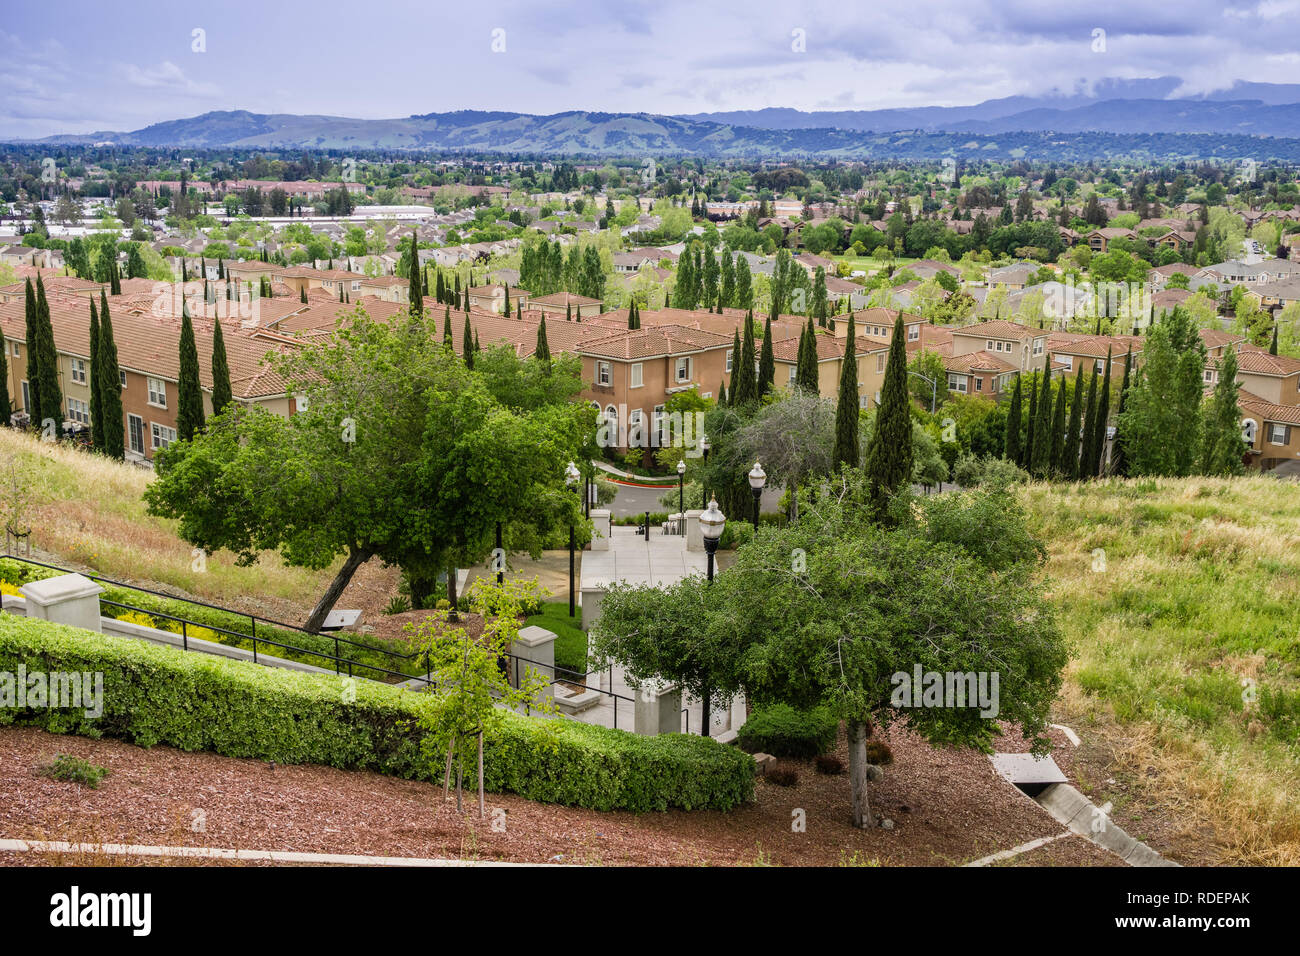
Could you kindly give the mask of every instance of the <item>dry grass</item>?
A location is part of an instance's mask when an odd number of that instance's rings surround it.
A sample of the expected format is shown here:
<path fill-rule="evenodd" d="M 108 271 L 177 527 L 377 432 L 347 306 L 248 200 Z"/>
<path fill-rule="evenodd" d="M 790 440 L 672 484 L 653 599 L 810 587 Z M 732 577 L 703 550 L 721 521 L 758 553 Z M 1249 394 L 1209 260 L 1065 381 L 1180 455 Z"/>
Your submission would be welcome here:
<path fill-rule="evenodd" d="M 30 509 L 25 522 L 32 528 L 31 545 L 61 561 L 82 566 L 119 580 L 156 582 L 215 603 L 230 603 L 248 593 L 285 599 L 320 594 L 332 571 L 315 572 L 286 566 L 275 554 L 267 553 L 253 566 L 238 567 L 230 554 L 207 555 L 205 571 L 196 570 L 192 546 L 176 537 L 176 522 L 148 516 L 141 496 L 152 478 L 152 472 L 57 444 L 43 443 L 27 434 L 0 427 L 0 472 L 17 472 L 30 491 Z"/>
<path fill-rule="evenodd" d="M 1218 863 L 1300 864 L 1300 487 L 1261 476 L 1237 479 L 1135 480 L 1076 486 L 1029 485 L 1022 495 L 1050 550 L 1049 575 L 1073 654 L 1059 708 L 1066 718 L 1093 724 L 1097 733 L 1120 727 L 1115 768 L 1192 833 L 1211 828 Z"/>

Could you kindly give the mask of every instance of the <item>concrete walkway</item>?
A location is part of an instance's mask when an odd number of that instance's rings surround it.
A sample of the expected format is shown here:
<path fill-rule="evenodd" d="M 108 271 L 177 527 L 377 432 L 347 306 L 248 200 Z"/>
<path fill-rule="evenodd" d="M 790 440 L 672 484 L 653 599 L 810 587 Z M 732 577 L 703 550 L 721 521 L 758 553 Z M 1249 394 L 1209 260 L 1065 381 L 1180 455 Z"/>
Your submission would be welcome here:
<path fill-rule="evenodd" d="M 636 527 L 615 527 L 611 529 L 610 548 L 605 551 L 584 551 L 581 572 L 582 585 L 605 587 L 619 581 L 634 585 L 670 585 L 691 574 L 705 575 L 706 571 L 706 553 L 686 551 L 684 536 L 665 536 L 659 528 L 653 526 L 648 539 L 636 533 Z M 633 729 L 633 701 L 637 693 L 627 685 L 622 668 L 615 665 L 589 677 L 588 684 L 629 699 L 616 699 L 603 695 L 597 704 L 577 715 L 581 721 L 629 730 Z M 698 700 L 685 698 L 682 716 L 682 731 L 696 734 L 700 733 L 702 708 Z M 714 735 L 741 726 L 732 716 L 715 708 L 710 712 Z M 733 707 L 742 723 L 743 706 L 738 701 Z"/>

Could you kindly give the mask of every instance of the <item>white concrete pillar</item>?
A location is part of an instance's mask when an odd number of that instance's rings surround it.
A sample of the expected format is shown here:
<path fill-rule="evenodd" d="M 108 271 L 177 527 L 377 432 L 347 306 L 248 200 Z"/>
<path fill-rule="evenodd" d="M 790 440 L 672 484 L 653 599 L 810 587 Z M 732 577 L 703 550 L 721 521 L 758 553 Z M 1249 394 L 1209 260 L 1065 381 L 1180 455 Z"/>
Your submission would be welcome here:
<path fill-rule="evenodd" d="M 685 512 L 686 522 L 686 550 L 690 552 L 704 552 L 704 548 L 702 531 L 699 518 L 702 513 L 702 509 L 689 509 Z"/>
<path fill-rule="evenodd" d="M 606 509 L 592 509 L 589 516 L 593 526 L 591 550 L 596 551 L 608 551 L 610 546 L 611 522 L 611 512 Z"/>
<path fill-rule="evenodd" d="M 652 735 L 681 732 L 682 695 L 680 689 L 675 685 L 644 685 L 637 693 L 634 706 L 634 732 L 643 735 Z"/>
<path fill-rule="evenodd" d="M 510 653 L 515 656 L 510 661 L 511 684 L 518 687 L 520 678 L 526 679 L 528 674 L 536 674 L 548 682 L 540 696 L 549 701 L 555 697 L 552 683 L 556 676 L 554 661 L 554 643 L 557 637 L 554 633 L 538 626 L 529 626 L 521 629 L 512 643 Z"/>
<path fill-rule="evenodd" d="M 28 617 L 42 619 L 102 633 L 99 598 L 104 589 L 100 585 L 81 575 L 73 573 L 32 582 L 19 588 L 26 601 Z"/>
<path fill-rule="evenodd" d="M 590 631 L 600 617 L 603 599 L 606 589 L 605 584 L 584 583 L 581 588 L 581 617 L 583 630 Z"/>

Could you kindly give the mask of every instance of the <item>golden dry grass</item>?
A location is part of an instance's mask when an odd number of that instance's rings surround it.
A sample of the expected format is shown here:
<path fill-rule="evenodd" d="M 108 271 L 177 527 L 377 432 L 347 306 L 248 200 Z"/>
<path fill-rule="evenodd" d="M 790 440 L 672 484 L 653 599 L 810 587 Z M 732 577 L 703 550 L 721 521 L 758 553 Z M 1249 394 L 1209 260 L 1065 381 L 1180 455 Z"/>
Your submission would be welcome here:
<path fill-rule="evenodd" d="M 1263 476 L 1237 479 L 1132 480 L 1080 485 L 1028 485 L 1022 497 L 1050 551 L 1048 573 L 1073 655 L 1058 709 L 1071 719 L 1121 727 L 1116 771 L 1127 775 L 1189 832 L 1211 830 L 1218 863 L 1300 864 L 1300 487 Z"/>
<path fill-rule="evenodd" d="M 9 486 L 13 475 L 30 490 L 31 506 L 25 523 L 32 528 L 31 545 L 61 561 L 78 564 L 118 580 L 161 583 L 214 603 L 229 603 L 248 595 L 294 598 L 321 593 L 331 571 L 315 572 L 285 565 L 275 554 L 267 553 L 254 565 L 240 568 L 227 553 L 206 556 L 206 570 L 196 570 L 192 546 L 176 537 L 176 522 L 148 516 L 141 496 L 153 476 L 152 472 L 60 445 L 44 443 L 27 434 L 0 427 L 0 472 Z M 4 486 L 0 494 L 10 499 L 12 489 Z"/>

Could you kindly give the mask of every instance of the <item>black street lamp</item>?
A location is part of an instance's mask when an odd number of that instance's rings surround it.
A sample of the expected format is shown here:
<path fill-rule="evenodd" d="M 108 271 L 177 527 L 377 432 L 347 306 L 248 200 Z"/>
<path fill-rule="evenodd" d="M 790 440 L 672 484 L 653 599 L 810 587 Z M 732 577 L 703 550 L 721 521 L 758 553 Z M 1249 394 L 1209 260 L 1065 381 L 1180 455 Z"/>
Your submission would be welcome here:
<path fill-rule="evenodd" d="M 684 515 L 684 477 L 687 467 L 683 459 L 678 461 L 677 470 L 679 477 L 679 523 L 684 527 L 685 518 Z"/>
<path fill-rule="evenodd" d="M 714 576 L 714 556 L 725 527 L 725 517 L 718 507 L 716 500 L 710 500 L 707 508 L 700 516 L 700 525 L 707 557 L 707 581 L 711 586 Z M 709 692 L 706 687 L 703 694 L 702 707 L 702 735 L 710 736 Z"/>
<path fill-rule="evenodd" d="M 767 477 L 760 463 L 756 462 L 754 468 L 748 473 L 748 479 L 754 498 L 754 517 L 753 521 L 755 533 L 759 529 L 760 506 L 761 496 Z"/>
<path fill-rule="evenodd" d="M 702 432 L 699 439 L 699 446 L 703 454 L 703 462 L 705 466 L 704 473 L 705 477 L 702 481 L 702 508 L 707 507 L 708 495 L 708 491 L 707 486 L 703 484 L 707 479 L 707 464 L 710 445 L 707 435 Z"/>
<path fill-rule="evenodd" d="M 575 529 L 572 520 L 569 529 L 569 616 L 572 618 L 576 616 L 575 606 Z M 565 474 L 565 485 L 576 490 L 577 482 L 581 476 L 574 463 L 570 462 L 567 467 Z"/>

